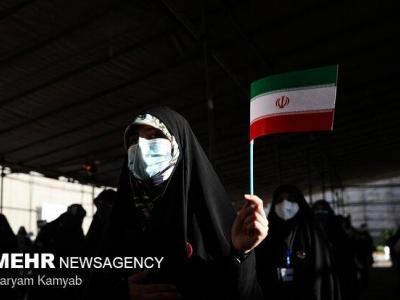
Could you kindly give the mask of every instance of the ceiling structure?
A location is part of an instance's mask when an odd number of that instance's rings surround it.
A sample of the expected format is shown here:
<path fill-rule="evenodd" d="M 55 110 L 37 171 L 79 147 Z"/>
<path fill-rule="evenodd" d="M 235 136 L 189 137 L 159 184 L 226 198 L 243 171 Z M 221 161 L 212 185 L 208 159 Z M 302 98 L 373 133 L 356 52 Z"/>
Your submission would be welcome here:
<path fill-rule="evenodd" d="M 268 195 L 278 183 L 293 182 L 307 189 L 335 188 L 347 184 L 400 174 L 400 123 L 397 85 L 400 78 L 398 37 L 400 29 L 394 9 L 381 1 L 281 1 L 190 1 L 176 0 L 142 1 L 115 0 L 59 1 L 6 0 L 0 2 L 0 164 L 9 167 L 15 172 L 36 171 L 50 177 L 63 176 L 98 185 L 116 186 L 124 154 L 122 137 L 125 128 L 143 107 L 154 104 L 166 105 L 178 111 L 187 118 L 229 192 L 236 198 L 248 190 L 248 167 L 249 87 L 251 82 L 267 75 L 334 64 L 339 64 L 338 88 L 334 130 L 330 133 L 316 133 L 277 135 L 260 139 L 255 142 L 255 191 L 261 195 Z M 89 175 L 83 167 L 86 163 L 96 167 Z"/>

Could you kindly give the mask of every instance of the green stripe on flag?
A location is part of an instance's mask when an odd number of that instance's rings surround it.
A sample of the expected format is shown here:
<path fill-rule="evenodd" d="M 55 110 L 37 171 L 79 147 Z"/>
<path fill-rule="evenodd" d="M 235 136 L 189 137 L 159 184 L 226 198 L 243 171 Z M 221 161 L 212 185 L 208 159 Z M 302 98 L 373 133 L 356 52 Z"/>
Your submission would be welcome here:
<path fill-rule="evenodd" d="M 337 78 L 337 74 L 338 66 L 336 65 L 330 66 L 306 70 L 287 73 L 268 76 L 264 78 L 260 79 L 256 81 L 251 84 L 251 99 L 259 95 L 274 91 L 296 89 L 308 87 L 319 86 L 336 85 Z"/>

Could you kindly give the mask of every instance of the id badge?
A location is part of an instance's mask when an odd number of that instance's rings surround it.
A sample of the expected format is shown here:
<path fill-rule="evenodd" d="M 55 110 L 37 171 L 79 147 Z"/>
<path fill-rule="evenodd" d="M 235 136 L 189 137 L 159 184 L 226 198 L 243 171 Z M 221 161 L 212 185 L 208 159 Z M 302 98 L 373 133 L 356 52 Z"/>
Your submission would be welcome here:
<path fill-rule="evenodd" d="M 293 281 L 294 277 L 294 272 L 293 268 L 277 268 L 278 278 L 280 281 L 285 282 L 289 282 Z"/>

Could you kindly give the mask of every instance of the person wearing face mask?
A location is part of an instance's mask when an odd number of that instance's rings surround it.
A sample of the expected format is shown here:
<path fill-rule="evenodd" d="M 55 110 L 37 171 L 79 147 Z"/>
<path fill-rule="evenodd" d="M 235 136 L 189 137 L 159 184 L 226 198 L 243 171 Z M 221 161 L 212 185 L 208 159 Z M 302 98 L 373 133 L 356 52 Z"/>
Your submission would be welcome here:
<path fill-rule="evenodd" d="M 88 299 L 262 299 L 262 292 L 256 278 L 255 258 L 254 249 L 267 235 L 268 222 L 263 209 L 263 202 L 256 196 L 245 196 L 245 203 L 241 210 L 236 214 L 218 177 L 186 120 L 176 112 L 164 107 L 153 107 L 140 113 L 127 128 L 124 135 L 126 154 L 118 184 L 117 197 L 111 218 L 109 233 L 104 239 L 103 255 L 112 256 L 155 256 L 164 258 L 160 269 L 108 272 L 91 278 Z"/>
<path fill-rule="evenodd" d="M 295 185 L 282 185 L 275 190 L 268 218 L 270 226 L 269 235 L 256 250 L 257 262 L 257 275 L 261 286 L 264 291 L 265 299 L 295 300 L 341 300 L 340 287 L 329 243 L 315 220 L 311 209 L 305 200 L 301 191 Z"/>

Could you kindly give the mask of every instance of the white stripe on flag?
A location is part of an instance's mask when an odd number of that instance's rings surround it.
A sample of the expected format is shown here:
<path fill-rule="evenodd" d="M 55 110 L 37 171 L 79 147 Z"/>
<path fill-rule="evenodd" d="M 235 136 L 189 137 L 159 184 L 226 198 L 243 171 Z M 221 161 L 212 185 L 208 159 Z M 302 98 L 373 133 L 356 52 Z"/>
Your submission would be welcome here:
<path fill-rule="evenodd" d="M 283 91 L 255 97 L 255 99 L 251 101 L 250 108 L 250 123 L 264 116 L 273 115 L 281 115 L 297 112 L 307 113 L 308 112 L 331 110 L 335 108 L 336 90 L 336 86 L 331 86 L 325 87 L 307 89 L 288 91 Z M 282 108 L 277 105 L 277 100 L 282 97 L 289 97 L 289 103 Z"/>

